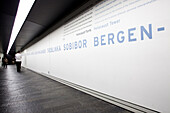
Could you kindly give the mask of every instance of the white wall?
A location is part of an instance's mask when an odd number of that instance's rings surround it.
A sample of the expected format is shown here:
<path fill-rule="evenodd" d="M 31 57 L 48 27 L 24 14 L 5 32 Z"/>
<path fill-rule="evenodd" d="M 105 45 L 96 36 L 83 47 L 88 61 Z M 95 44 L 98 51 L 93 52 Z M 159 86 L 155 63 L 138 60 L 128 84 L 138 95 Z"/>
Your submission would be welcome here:
<path fill-rule="evenodd" d="M 169 8 L 170 0 L 107 0 L 98 4 L 91 9 L 83 13 L 83 14 L 62 26 L 52 33 L 26 50 L 25 53 L 23 66 L 38 72 L 52 75 L 57 77 L 83 86 L 133 103 L 152 109 L 166 113 L 170 112 L 170 81 L 170 59 L 169 61 L 170 55 L 170 20 Z M 79 41 L 85 44 L 79 48 L 74 42 L 80 43 Z M 64 47 L 68 44 L 73 43 L 72 47 L 68 46 L 68 50 Z"/>

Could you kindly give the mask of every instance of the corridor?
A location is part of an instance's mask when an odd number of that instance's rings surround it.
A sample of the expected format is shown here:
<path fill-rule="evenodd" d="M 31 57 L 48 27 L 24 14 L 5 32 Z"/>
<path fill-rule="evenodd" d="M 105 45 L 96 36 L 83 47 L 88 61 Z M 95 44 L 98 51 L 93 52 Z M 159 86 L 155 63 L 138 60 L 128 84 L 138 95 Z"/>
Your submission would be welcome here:
<path fill-rule="evenodd" d="M 21 73 L 17 73 L 16 68 L 14 65 L 9 65 L 7 69 L 0 68 L 0 112 L 3 113 L 130 113 L 130 112 L 124 109 L 111 104 L 84 93 L 67 86 L 58 82 L 45 77 L 24 68 L 23 67 Z"/>

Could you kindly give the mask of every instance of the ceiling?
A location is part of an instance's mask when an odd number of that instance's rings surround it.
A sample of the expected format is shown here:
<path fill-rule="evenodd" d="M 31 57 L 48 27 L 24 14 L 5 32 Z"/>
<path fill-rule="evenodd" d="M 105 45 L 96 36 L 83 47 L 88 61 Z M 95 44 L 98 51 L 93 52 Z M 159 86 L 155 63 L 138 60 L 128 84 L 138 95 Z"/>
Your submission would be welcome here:
<path fill-rule="evenodd" d="M 87 9 L 91 4 L 100 0 L 36 0 L 29 14 L 26 19 L 26 20 L 21 29 L 10 51 L 10 54 L 15 54 L 16 51 L 21 50 L 22 50 L 28 47 L 32 44 L 39 40 L 44 36 L 51 32 L 59 26 L 63 19 L 68 20 L 74 16 L 78 14 L 83 10 Z M 0 53 L 6 53 L 13 25 L 18 5 L 19 1 L 20 0 L 1 0 L 0 3 Z M 75 15 L 72 14 L 75 13 Z"/>

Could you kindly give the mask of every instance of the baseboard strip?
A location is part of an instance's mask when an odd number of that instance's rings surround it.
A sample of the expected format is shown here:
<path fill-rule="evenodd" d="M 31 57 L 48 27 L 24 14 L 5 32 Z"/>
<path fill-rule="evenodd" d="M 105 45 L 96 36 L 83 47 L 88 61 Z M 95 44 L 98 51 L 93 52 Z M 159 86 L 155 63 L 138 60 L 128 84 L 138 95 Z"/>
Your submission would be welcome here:
<path fill-rule="evenodd" d="M 95 91 L 91 89 L 75 84 L 59 78 L 43 73 L 41 73 L 42 75 L 54 80 L 69 86 L 76 89 L 86 93 L 95 97 L 103 100 L 110 103 L 118 106 L 133 112 L 138 113 L 160 113 L 160 112 L 144 107 L 128 102 L 114 97 L 110 96 L 106 94 L 100 93 L 102 92 Z"/>
<path fill-rule="evenodd" d="M 83 92 L 93 96 L 100 99 L 115 105 L 123 108 L 133 112 L 136 113 L 161 113 L 155 110 L 150 109 L 136 104 L 129 102 L 126 101 L 118 98 L 114 97 L 108 95 L 94 90 L 78 85 L 62 79 L 58 78 L 54 76 L 48 75 L 50 74 L 41 73 L 34 71 L 30 69 L 26 68 L 27 69 L 34 72 L 49 78 L 53 80 L 57 81 L 61 83 L 76 89 Z"/>

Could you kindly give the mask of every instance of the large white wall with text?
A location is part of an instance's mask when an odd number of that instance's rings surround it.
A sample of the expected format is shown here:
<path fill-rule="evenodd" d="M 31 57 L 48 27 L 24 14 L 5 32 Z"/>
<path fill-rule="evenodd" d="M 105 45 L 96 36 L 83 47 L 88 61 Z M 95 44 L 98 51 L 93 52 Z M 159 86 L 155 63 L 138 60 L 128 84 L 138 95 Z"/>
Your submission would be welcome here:
<path fill-rule="evenodd" d="M 155 110 L 166 113 L 170 112 L 170 57 L 170 17 L 169 8 L 170 0 L 104 0 L 93 7 L 56 30 L 23 52 L 23 66 L 38 72 L 41 73 L 45 73 L 74 83 L 118 98 Z"/>

